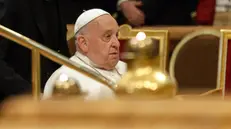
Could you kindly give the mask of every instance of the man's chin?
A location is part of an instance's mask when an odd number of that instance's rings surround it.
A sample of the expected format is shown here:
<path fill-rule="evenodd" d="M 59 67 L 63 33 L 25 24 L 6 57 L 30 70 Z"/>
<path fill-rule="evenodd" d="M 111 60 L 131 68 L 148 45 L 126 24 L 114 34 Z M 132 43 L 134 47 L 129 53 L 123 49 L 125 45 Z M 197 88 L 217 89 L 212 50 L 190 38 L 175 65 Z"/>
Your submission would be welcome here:
<path fill-rule="evenodd" d="M 116 66 L 119 60 L 114 60 L 104 69 L 109 70 L 113 70 Z"/>
<path fill-rule="evenodd" d="M 120 60 L 115 60 L 115 61 L 111 63 L 111 67 L 114 69 L 119 61 Z"/>

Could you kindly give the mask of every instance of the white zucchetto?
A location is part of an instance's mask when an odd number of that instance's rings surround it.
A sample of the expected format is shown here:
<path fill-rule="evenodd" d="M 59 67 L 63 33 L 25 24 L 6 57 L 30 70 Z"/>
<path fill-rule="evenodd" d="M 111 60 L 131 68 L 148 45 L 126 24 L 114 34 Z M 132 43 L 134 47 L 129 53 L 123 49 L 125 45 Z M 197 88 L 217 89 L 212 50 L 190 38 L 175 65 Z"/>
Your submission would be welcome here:
<path fill-rule="evenodd" d="M 84 11 L 77 19 L 75 23 L 74 30 L 74 34 L 75 34 L 83 27 L 96 18 L 103 15 L 109 15 L 111 14 L 101 9 L 89 9 L 91 10 Z"/>

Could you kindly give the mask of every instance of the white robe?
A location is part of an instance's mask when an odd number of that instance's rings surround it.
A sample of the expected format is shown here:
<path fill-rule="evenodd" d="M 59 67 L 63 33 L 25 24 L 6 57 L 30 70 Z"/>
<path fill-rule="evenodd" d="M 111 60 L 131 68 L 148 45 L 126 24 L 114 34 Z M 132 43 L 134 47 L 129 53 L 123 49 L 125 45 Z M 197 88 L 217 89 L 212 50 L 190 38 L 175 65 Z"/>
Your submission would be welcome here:
<path fill-rule="evenodd" d="M 95 100 L 103 98 L 114 98 L 114 94 L 112 90 L 108 87 L 103 84 L 96 81 L 76 71 L 65 66 L 61 66 L 60 68 L 53 73 L 46 83 L 43 95 L 43 99 L 46 99 L 52 97 L 53 90 L 55 85 L 54 85 L 56 81 L 60 76 L 61 74 L 65 74 L 70 78 L 74 79 L 75 80 L 77 84 L 79 84 L 81 91 L 87 93 L 87 96 L 84 98 L 87 100 Z M 100 69 L 93 67 L 105 77 L 112 81 L 116 83 L 117 82 L 121 79 L 121 76 L 117 73 L 123 74 L 126 72 L 127 68 L 127 66 L 125 62 L 119 61 L 116 66 L 114 70 L 110 71 Z M 76 54 L 69 59 L 80 64 L 94 71 L 96 71 L 91 67 L 92 62 L 85 56 L 77 52 L 76 53 Z M 79 56 L 81 59 L 81 60 L 78 58 Z M 116 68 L 117 70 L 117 71 L 115 70 Z"/>

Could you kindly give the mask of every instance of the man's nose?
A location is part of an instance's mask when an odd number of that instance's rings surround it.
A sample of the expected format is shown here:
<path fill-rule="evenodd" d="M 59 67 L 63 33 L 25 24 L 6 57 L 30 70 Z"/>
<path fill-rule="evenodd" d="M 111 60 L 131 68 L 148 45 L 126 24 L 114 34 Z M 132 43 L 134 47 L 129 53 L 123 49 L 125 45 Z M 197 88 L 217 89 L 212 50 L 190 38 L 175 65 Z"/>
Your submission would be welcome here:
<path fill-rule="evenodd" d="M 120 47 L 120 43 L 117 37 L 118 36 L 113 36 L 112 42 L 113 46 L 119 48 Z"/>

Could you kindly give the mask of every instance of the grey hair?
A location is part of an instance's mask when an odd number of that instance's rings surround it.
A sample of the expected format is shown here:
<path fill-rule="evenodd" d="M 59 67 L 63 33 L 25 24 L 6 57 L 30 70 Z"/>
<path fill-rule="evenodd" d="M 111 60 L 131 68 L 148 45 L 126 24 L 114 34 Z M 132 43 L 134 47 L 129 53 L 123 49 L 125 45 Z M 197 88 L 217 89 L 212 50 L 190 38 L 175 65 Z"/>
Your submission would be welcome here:
<path fill-rule="evenodd" d="M 81 28 L 74 36 L 75 37 L 75 41 L 76 51 L 79 49 L 78 46 L 77 36 L 82 35 L 86 33 L 86 28 L 88 27 L 85 26 Z"/>

